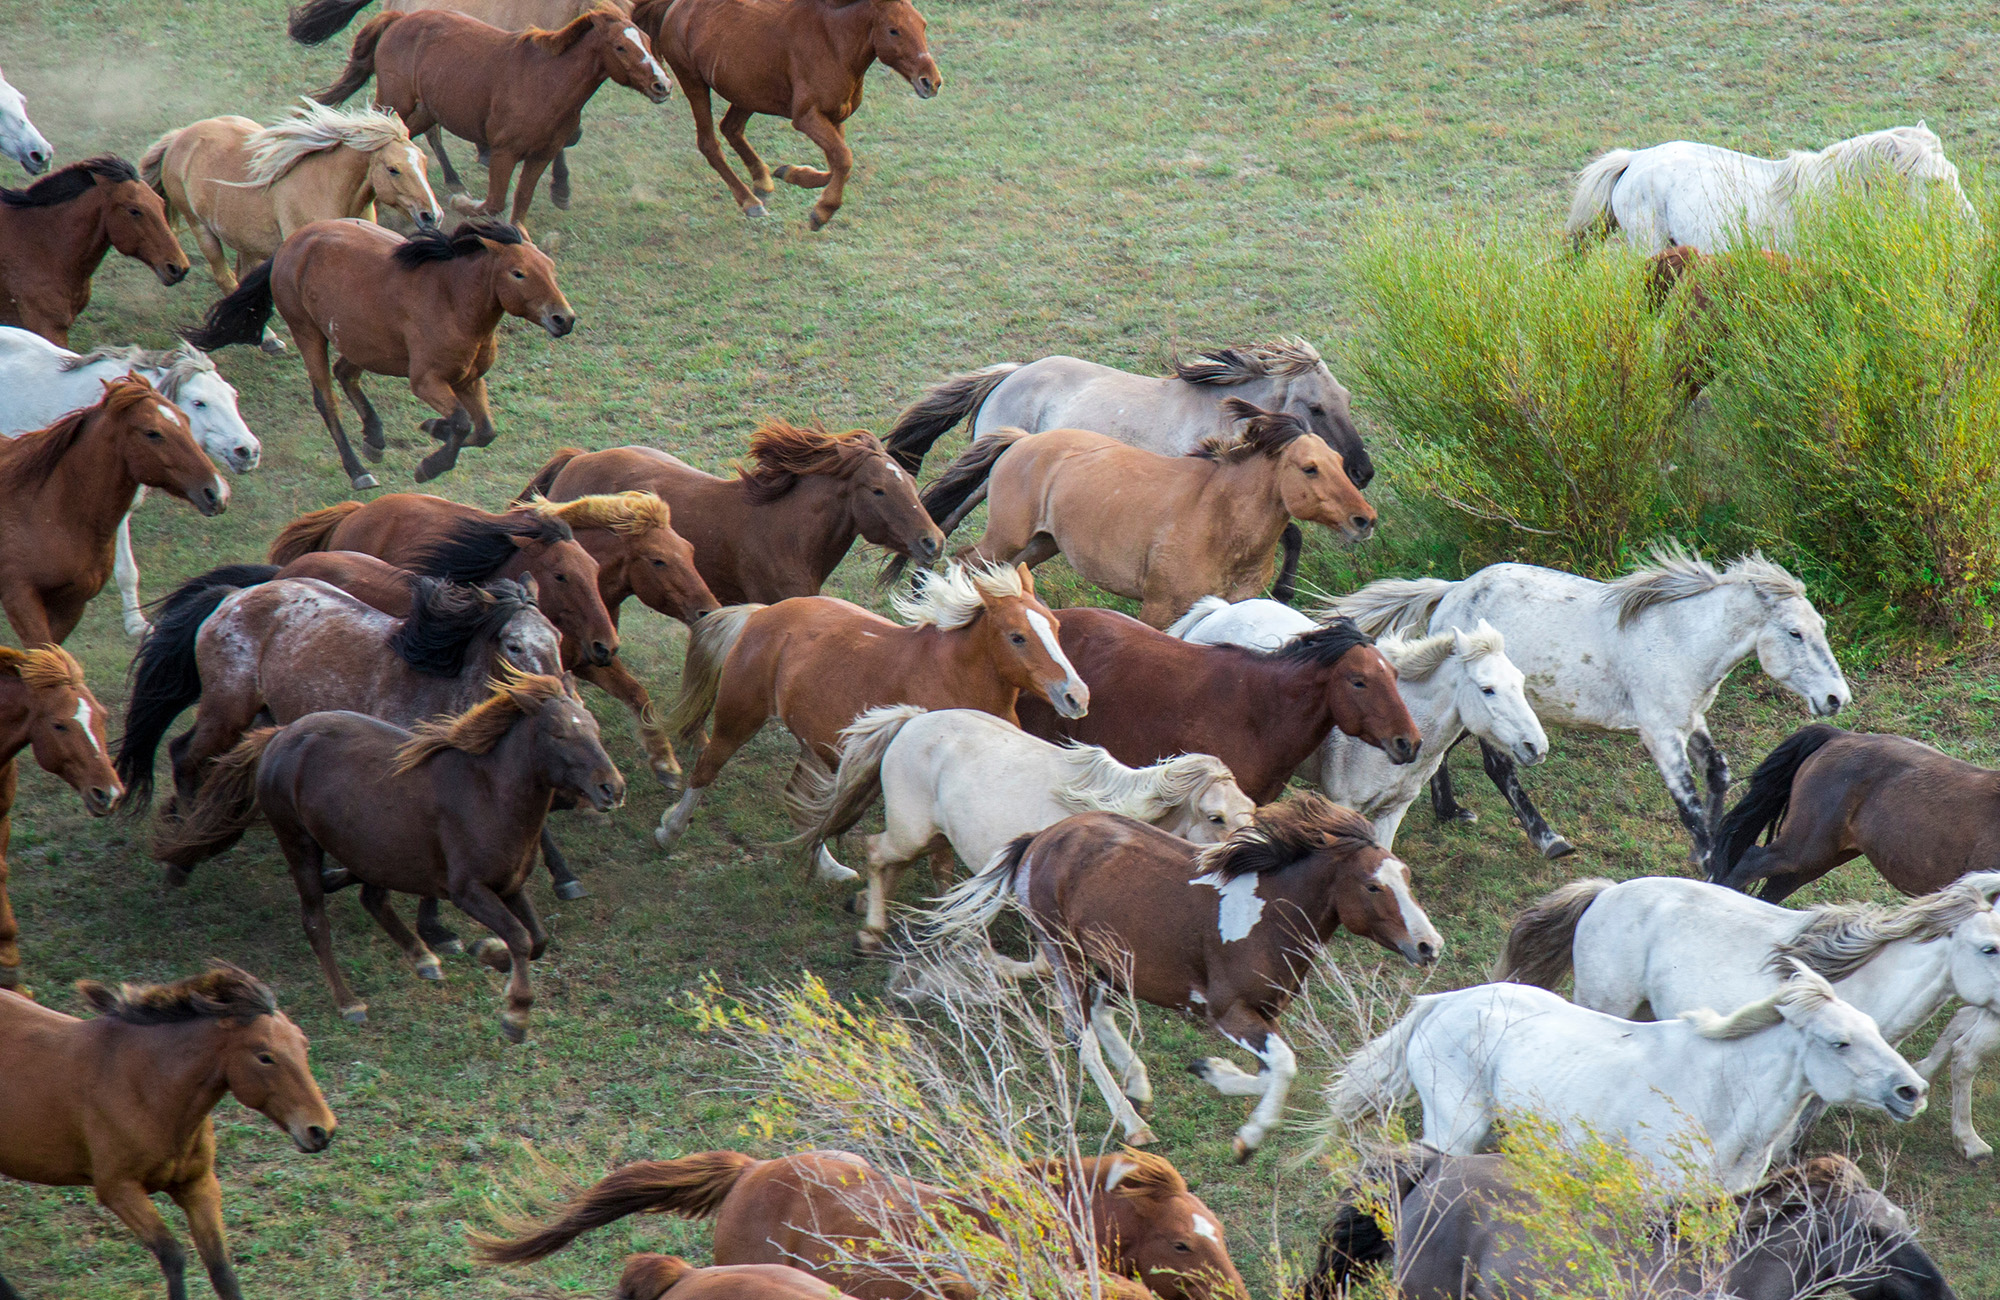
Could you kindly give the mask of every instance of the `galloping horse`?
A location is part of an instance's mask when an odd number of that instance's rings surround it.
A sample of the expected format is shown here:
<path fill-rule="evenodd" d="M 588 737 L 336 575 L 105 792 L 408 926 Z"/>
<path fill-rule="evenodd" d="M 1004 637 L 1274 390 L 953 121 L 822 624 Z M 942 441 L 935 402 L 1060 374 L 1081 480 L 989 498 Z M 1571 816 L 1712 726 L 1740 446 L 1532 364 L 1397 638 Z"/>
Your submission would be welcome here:
<path fill-rule="evenodd" d="M 680 1256 L 642 1252 L 628 1257 L 614 1293 L 615 1300 L 710 1300 L 856 1300 L 790 1264 L 770 1264 L 696 1267 Z"/>
<path fill-rule="evenodd" d="M 90 980 L 76 986 L 98 1017 L 82 1021 L 0 990 L 0 1175 L 50 1186 L 91 1186 L 99 1202 L 141 1239 L 160 1263 L 172 1300 L 185 1300 L 185 1252 L 149 1198 L 164 1191 L 185 1213 L 197 1250 L 220 1300 L 242 1300 L 223 1229 L 212 1110 L 227 1095 L 271 1119 L 304 1153 L 324 1151 L 338 1125 L 309 1070 L 307 1037 L 279 1009 L 271 989 L 236 967 L 219 963 L 205 973 L 167 985 L 108 987 Z"/>
<path fill-rule="evenodd" d="M 24 327 L 60 346 L 68 346 L 68 331 L 89 303 L 92 277 L 109 249 L 144 262 L 166 286 L 183 280 L 190 265 L 167 223 L 164 207 L 128 161 L 107 154 L 64 167 L 23 190 L 0 189 L 0 324 Z"/>
<path fill-rule="evenodd" d="M 25 96 L 0 74 L 0 154 L 12 159 L 31 175 L 39 175 L 48 168 L 53 156 L 53 147 L 32 124 L 27 115 Z"/>
<path fill-rule="evenodd" d="M 751 437 L 748 464 L 733 478 L 718 478 L 652 447 L 630 446 L 591 452 L 562 448 L 535 476 L 524 496 L 539 493 L 559 502 L 590 493 L 642 490 L 654 492 L 673 509 L 676 528 L 694 548 L 695 562 L 710 590 L 725 604 L 773 603 L 796 596 L 816 595 L 858 537 L 925 565 L 941 556 L 944 540 L 920 503 L 914 481 L 893 462 L 875 436 L 861 429 L 834 434 L 817 425 L 799 426 L 767 419 Z"/>
<path fill-rule="evenodd" d="M 494 437 L 484 377 L 498 356 L 496 332 L 504 315 L 537 322 L 554 339 L 573 330 L 577 317 L 556 283 L 553 262 L 514 227 L 496 222 L 469 223 L 453 233 L 423 230 L 406 240 L 370 222 L 339 220 L 309 224 L 287 238 L 273 259 L 252 270 L 234 291 L 212 307 L 200 329 L 183 332 L 188 341 L 207 349 L 259 342 L 275 305 L 299 345 L 315 400 L 354 489 L 373 489 L 379 484 L 358 462 L 340 422 L 334 387 L 336 379 L 362 418 L 364 454 L 379 462 L 384 446 L 381 420 L 357 384 L 363 372 L 407 377 L 413 394 L 440 414 L 420 427 L 443 444 L 420 463 L 415 478 L 424 482 L 454 468 L 461 447 L 489 445 Z M 329 366 L 329 346 L 339 357 Z"/>
<path fill-rule="evenodd" d="M 839 210 L 854 157 L 845 140 L 844 123 L 861 105 L 866 72 L 878 59 L 909 82 L 920 100 L 934 97 L 944 80 L 927 47 L 925 20 L 909 0 L 638 0 L 632 20 L 651 34 L 654 47 L 672 70 L 693 112 L 699 151 L 722 178 L 746 217 L 763 217 L 777 179 L 805 189 L 824 189 L 807 218 L 809 230 L 822 229 Z M 743 129 L 757 113 L 785 118 L 824 153 L 827 170 L 793 165 L 770 168 L 748 143 Z M 712 115 L 711 91 L 730 103 L 720 129 L 750 172 L 747 188 L 723 158 Z"/>
<path fill-rule="evenodd" d="M 75 628 L 88 601 L 100 591 L 115 565 L 115 537 L 140 487 L 158 487 L 186 501 L 205 517 L 222 513 L 231 493 L 196 443 L 186 417 L 141 377 L 129 375 L 102 382 L 101 399 L 40 431 L 0 443 L 0 605 L 24 646 L 59 645 Z"/>

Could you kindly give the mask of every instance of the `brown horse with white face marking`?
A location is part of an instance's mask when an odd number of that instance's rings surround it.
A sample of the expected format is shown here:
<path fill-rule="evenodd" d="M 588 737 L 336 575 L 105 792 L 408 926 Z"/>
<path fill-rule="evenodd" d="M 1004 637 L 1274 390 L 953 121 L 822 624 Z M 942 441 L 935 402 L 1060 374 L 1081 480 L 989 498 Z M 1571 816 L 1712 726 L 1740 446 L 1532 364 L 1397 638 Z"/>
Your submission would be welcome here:
<path fill-rule="evenodd" d="M 66 348 L 69 329 L 89 304 L 91 277 L 112 248 L 149 266 L 164 285 L 178 284 L 191 265 L 169 227 L 164 205 L 127 160 L 103 154 L 63 168 L 22 190 L 0 189 L 0 324 L 22 327 Z"/>
<path fill-rule="evenodd" d="M 1263 1070 L 1252 1076 L 1219 1056 L 1200 1059 L 1190 1069 L 1224 1095 L 1258 1097 L 1258 1104 L 1233 1141 L 1237 1159 L 1246 1160 L 1281 1118 L 1297 1061 L 1275 1027 L 1323 947 L 1341 927 L 1401 955 L 1414 966 L 1435 962 L 1444 942 L 1411 894 L 1408 866 L 1377 845 L 1369 821 L 1316 795 L 1302 793 L 1260 810 L 1254 823 L 1215 846 L 1199 847 L 1131 818 L 1107 813 L 1083 813 L 1015 842 L 992 865 L 948 894 L 938 913 L 938 938 L 984 943 L 988 925 L 1011 902 L 1028 914 L 1043 954 L 1057 971 L 1085 1066 L 1135 1146 L 1154 1140 L 1138 1109 L 1150 1106 L 1152 1094 L 1146 1068 L 1122 1033 L 1107 998 L 1112 989 L 1207 1021 L 1212 1029 L 1259 1060 Z"/>

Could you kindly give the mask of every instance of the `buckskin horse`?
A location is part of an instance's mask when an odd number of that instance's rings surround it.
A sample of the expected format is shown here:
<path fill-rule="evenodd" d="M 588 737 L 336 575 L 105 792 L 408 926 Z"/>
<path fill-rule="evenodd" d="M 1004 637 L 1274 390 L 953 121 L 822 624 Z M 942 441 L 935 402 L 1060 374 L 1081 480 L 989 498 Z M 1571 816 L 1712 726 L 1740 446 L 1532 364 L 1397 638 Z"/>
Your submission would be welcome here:
<path fill-rule="evenodd" d="M 165 286 L 177 285 L 189 271 L 189 262 L 169 227 L 163 205 L 128 161 L 107 154 L 65 166 L 22 190 L 0 188 L 0 323 L 29 329 L 59 346 L 68 346 L 68 331 L 89 303 L 92 276 L 110 249 L 147 264 Z"/>

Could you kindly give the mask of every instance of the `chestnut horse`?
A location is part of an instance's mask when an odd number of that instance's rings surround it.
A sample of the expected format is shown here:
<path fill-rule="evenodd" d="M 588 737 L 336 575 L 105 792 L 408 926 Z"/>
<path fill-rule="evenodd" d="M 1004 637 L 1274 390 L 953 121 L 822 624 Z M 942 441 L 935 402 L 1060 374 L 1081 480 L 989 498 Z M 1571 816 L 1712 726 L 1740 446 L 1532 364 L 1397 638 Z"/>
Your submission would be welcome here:
<path fill-rule="evenodd" d="M 463 713 L 403 728 L 348 710 L 313 713 L 282 727 L 253 731 L 217 764 L 184 818 L 163 828 L 155 854 L 182 867 L 233 841 L 260 815 L 268 820 L 292 869 L 305 929 L 341 1016 L 354 1024 L 366 1021 L 366 1004 L 351 992 L 334 959 L 324 902 L 323 872 L 329 854 L 362 884 L 362 905 L 426 978 L 442 978 L 438 957 L 399 919 L 390 902 L 391 891 L 450 901 L 499 936 L 474 946 L 474 957 L 509 976 L 501 1032 L 511 1043 L 523 1042 L 533 999 L 527 968 L 548 942 L 525 887 L 553 798 L 564 793 L 604 812 L 623 804 L 626 784 L 601 745 L 598 725 L 560 676 L 529 674 L 503 667 L 486 699 Z"/>
<path fill-rule="evenodd" d="M 1295 769 L 1315 753 L 1333 727 L 1382 750 L 1392 764 L 1415 761 L 1422 735 L 1396 688 L 1396 671 L 1352 623 L 1343 619 L 1299 636 L 1276 651 L 1189 644 L 1115 611 L 1079 606 L 1061 611 L 1060 645 L 1093 690 L 1090 714 L 1067 721 L 1039 701 L 1024 697 L 1019 712 L 1024 729 L 1045 739 L 1099 745 L 1128 765 L 1143 766 L 1185 753 L 1210 753 L 1226 764 L 1245 793 L 1261 804 L 1277 798 Z"/>
<path fill-rule="evenodd" d="M 194 438 L 187 417 L 138 375 L 104 381 L 103 397 L 95 405 L 72 412 L 45 429 L 0 442 L 0 604 L 20 641 L 30 647 L 62 643 L 75 629 L 86 606 L 112 575 L 118 531 L 140 487 L 156 487 L 189 502 L 201 515 L 213 517 L 225 510 L 231 491 Z"/>
<path fill-rule="evenodd" d="M 67 651 L 54 647 L 24 651 L 0 645 L 0 988 L 18 988 L 21 961 L 18 945 L 18 928 L 8 897 L 9 866 L 6 858 L 11 831 L 11 812 L 17 795 L 17 755 L 29 748 L 39 766 L 71 785 L 82 798 L 86 809 L 94 818 L 108 814 L 125 791 L 108 756 L 103 725 L 104 710 L 86 685 L 82 667 Z"/>
<path fill-rule="evenodd" d="M 362 418 L 364 453 L 379 462 L 384 447 L 382 422 L 357 383 L 363 372 L 408 378 L 412 393 L 440 414 L 420 427 L 443 444 L 420 463 L 415 480 L 425 482 L 453 469 L 462 446 L 488 446 L 495 436 L 484 377 L 498 357 L 497 331 L 502 318 L 510 314 L 539 324 L 554 339 L 573 330 L 576 316 L 557 284 L 552 261 L 513 226 L 495 222 L 469 223 L 451 234 L 425 229 L 406 239 L 366 221 L 342 220 L 311 223 L 287 238 L 272 260 L 254 269 L 184 337 L 204 350 L 260 342 L 274 307 L 285 320 L 305 362 L 315 401 L 354 489 L 373 489 L 378 481 L 358 462 L 337 414 L 336 379 Z M 339 358 L 329 366 L 330 346 Z"/>
<path fill-rule="evenodd" d="M 563 448 L 538 472 L 527 490 L 561 502 L 586 493 L 640 489 L 654 492 L 673 508 L 676 528 L 692 544 L 697 568 L 713 594 L 726 604 L 772 603 L 797 596 L 816 595 L 858 537 L 927 566 L 941 555 L 944 539 L 923 509 L 914 484 L 871 433 L 860 429 L 834 434 L 817 425 L 800 426 L 768 419 L 752 434 L 748 463 L 732 479 L 710 475 L 652 447 L 630 446 L 593 452 Z"/>
<path fill-rule="evenodd" d="M 227 1095 L 274 1121 L 303 1153 L 324 1151 L 338 1125 L 310 1071 L 307 1038 L 279 1009 L 271 990 L 241 969 L 219 962 L 206 972 L 168 985 L 109 987 L 87 980 L 76 986 L 98 1017 L 83 1021 L 0 990 L 0 1176 L 53 1186 L 85 1186 L 156 1255 L 172 1300 L 185 1300 L 185 1253 L 150 1198 L 163 1191 L 182 1209 L 214 1289 L 221 1300 L 242 1300 L 224 1233 L 212 1109 Z"/>
<path fill-rule="evenodd" d="M 1430 965 L 1442 952 L 1443 940 L 1412 896 L 1408 866 L 1375 843 L 1371 822 L 1315 794 L 1302 792 L 1259 810 L 1254 822 L 1218 845 L 1198 847 L 1140 821 L 1112 813 L 1082 813 L 1013 843 L 982 872 L 949 893 L 936 914 L 938 939 L 984 942 L 988 925 L 1011 902 L 1028 914 L 1044 958 L 1055 968 L 1083 1061 L 1133 1145 L 1150 1143 L 1154 1136 L 1136 1108 L 1149 1107 L 1153 1096 L 1146 1068 L 1119 1028 L 1108 998 L 1113 989 L 1205 1021 L 1214 1031 L 1259 1059 L 1263 1069 L 1253 1077 L 1219 1056 L 1197 1060 L 1190 1070 L 1225 1096 L 1255 1096 L 1259 1103 L 1233 1140 L 1237 1160 L 1246 1161 L 1281 1117 L 1296 1069 L 1295 1056 L 1275 1027 L 1324 946 L 1340 927 L 1400 954 L 1413 965 Z"/>
<path fill-rule="evenodd" d="M 348 64 L 336 82 L 310 96 L 325 104 L 340 104 L 376 77 L 375 101 L 398 112 L 414 132 L 430 132 L 433 145 L 442 152 L 441 127 L 487 151 L 489 184 L 483 204 L 455 201 L 462 211 L 495 218 L 506 206 L 517 166 L 522 170 L 511 204 L 510 221 L 522 226 L 542 174 L 580 134 L 582 110 L 606 80 L 640 92 L 657 105 L 670 97 L 671 88 L 646 36 L 615 5 L 605 4 L 583 13 L 556 31 L 509 32 L 444 8 L 379 15 L 366 23 L 353 40 Z"/>
<path fill-rule="evenodd" d="M 907 0 L 641 0 L 633 8 L 633 22 L 647 31 L 681 87 L 693 112 L 699 151 L 722 178 L 746 216 L 763 217 L 776 180 L 823 192 L 807 218 L 810 230 L 822 229 L 839 209 L 854 159 L 844 136 L 844 123 L 861 105 L 866 72 L 878 59 L 909 82 L 920 100 L 934 97 L 944 80 L 927 47 L 925 18 Z M 757 113 L 785 118 L 824 153 L 827 170 L 793 165 L 770 168 L 748 143 L 743 129 Z M 712 115 L 711 90 L 730 104 L 720 129 L 750 172 L 747 188 L 723 158 Z"/>
<path fill-rule="evenodd" d="M 89 303 L 92 276 L 111 248 L 148 265 L 165 286 L 179 284 L 191 264 L 170 230 L 164 206 L 127 160 L 103 154 L 62 168 L 22 190 L 0 188 L 0 324 L 23 327 L 65 348 L 70 328 Z"/>
<path fill-rule="evenodd" d="M 576 1198 L 547 1226 L 521 1225 L 523 1234 L 512 1240 L 474 1235 L 474 1250 L 487 1263 L 517 1264 L 545 1258 L 586 1232 L 635 1213 L 663 1213 L 714 1221 L 713 1259 L 720 1265 L 792 1263 L 861 1300 L 920 1300 L 924 1295 L 896 1259 L 895 1240 L 918 1238 L 936 1211 L 957 1212 L 998 1233 L 979 1196 L 880 1171 L 856 1154 L 820 1150 L 764 1161 L 734 1151 L 711 1151 L 672 1160 L 633 1162 L 612 1173 Z M 1247 1300 L 1247 1290 L 1228 1252 L 1220 1219 L 1188 1188 L 1176 1168 L 1158 1156 L 1128 1150 L 1077 1162 L 1050 1160 L 1032 1169 L 1066 1197 L 1072 1171 L 1106 1269 L 1141 1281 L 1163 1300 Z M 841 1263 L 832 1242 L 884 1243 L 877 1267 Z"/>

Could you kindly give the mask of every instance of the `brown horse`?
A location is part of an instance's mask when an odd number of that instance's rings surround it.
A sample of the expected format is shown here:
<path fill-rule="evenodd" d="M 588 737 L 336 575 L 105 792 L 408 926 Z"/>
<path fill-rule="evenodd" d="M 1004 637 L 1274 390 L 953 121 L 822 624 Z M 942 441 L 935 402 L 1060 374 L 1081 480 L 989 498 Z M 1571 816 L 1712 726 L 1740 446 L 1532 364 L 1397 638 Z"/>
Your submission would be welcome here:
<path fill-rule="evenodd" d="M 816 767 L 830 769 L 837 760 L 841 731 L 863 712 L 886 704 L 914 704 L 930 709 L 973 708 L 1018 724 L 1017 700 L 1042 696 L 1065 718 L 1084 715 L 1091 693 L 1061 650 L 1054 614 L 1035 596 L 1032 575 L 1024 568 L 955 566 L 894 601 L 902 626 L 845 601 L 820 596 L 793 598 L 773 605 L 730 606 L 710 616 L 691 634 L 679 699 L 669 724 L 686 739 L 695 735 L 713 711 L 716 732 L 704 747 L 683 795 L 655 832 L 660 848 L 670 852 L 723 765 L 773 717 L 781 719 L 800 745 L 801 757 L 787 788 L 797 790 Z M 850 880 L 855 876 L 821 849 L 822 876 Z"/>
<path fill-rule="evenodd" d="M 1289 778 L 1335 727 L 1382 750 L 1393 764 L 1415 761 L 1422 734 L 1397 691 L 1395 670 L 1349 620 L 1337 620 L 1269 652 L 1230 646 L 1200 646 L 1176 639 L 1116 611 L 1079 607 L 1061 611 L 1061 646 L 1092 688 L 1092 711 L 1080 720 L 1064 720 L 1039 701 L 1024 697 L 1019 711 L 1024 729 L 1045 739 L 1100 745 L 1127 765 L 1142 766 L 1185 753 L 1210 753 L 1224 762 L 1246 794 L 1261 804 L 1278 797 Z"/>
<path fill-rule="evenodd" d="M 1674 323 L 1671 340 L 1681 355 L 1673 376 L 1685 400 L 1692 401 L 1713 378 L 1712 352 L 1725 339 L 1717 297 L 1743 292 L 1745 285 L 1731 284 L 1760 263 L 1787 277 L 1796 274 L 1798 263 L 1784 254 L 1766 249 L 1745 249 L 1717 255 L 1707 254 L 1690 245 L 1674 245 L 1648 258 L 1644 268 L 1644 291 L 1648 307 L 1656 313 L 1664 310 L 1678 289 L 1686 301 L 1684 314 Z"/>
<path fill-rule="evenodd" d="M 306 932 L 341 1015 L 352 1023 L 366 1021 L 366 1004 L 352 994 L 334 958 L 324 904 L 323 870 L 329 854 L 362 884 L 362 904 L 425 978 L 442 978 L 437 955 L 402 923 L 389 901 L 391 891 L 450 901 L 499 936 L 474 946 L 474 957 L 509 977 L 501 1031 L 510 1042 L 523 1042 L 533 998 L 527 968 L 548 943 L 525 886 L 553 798 L 564 793 L 604 812 L 623 804 L 626 784 L 601 745 L 597 724 L 560 676 L 525 674 L 506 667 L 486 700 L 463 713 L 403 728 L 352 711 L 323 712 L 252 733 L 218 763 L 185 818 L 164 828 L 155 853 L 181 866 L 236 838 L 259 814 L 268 820 L 291 867 Z"/>
<path fill-rule="evenodd" d="M 860 429 L 834 434 L 817 425 L 803 427 L 768 419 L 752 436 L 747 464 L 732 479 L 709 475 L 654 447 L 630 446 L 594 452 L 563 448 L 536 474 L 527 491 L 561 501 L 587 493 L 640 489 L 653 492 L 672 506 L 677 530 L 693 545 L 695 562 L 710 590 L 725 604 L 773 603 L 796 596 L 816 595 L 858 537 L 926 566 L 941 555 L 944 539 L 922 508 L 913 480 L 899 468 L 872 434 Z"/>
<path fill-rule="evenodd" d="M 861 104 L 866 72 L 877 59 L 909 81 L 920 100 L 934 97 L 944 79 L 925 42 L 926 21 L 909 0 L 638 0 L 632 20 L 652 35 L 654 46 L 672 70 L 692 109 L 700 152 L 721 177 L 746 216 L 761 217 L 776 180 L 823 192 L 808 216 L 809 229 L 823 228 L 839 209 L 854 159 L 844 136 L 844 123 Z M 757 113 L 785 118 L 824 153 L 827 169 L 782 165 L 772 170 L 747 142 L 743 129 Z M 750 171 L 747 188 L 723 158 L 712 115 L 711 90 L 730 104 L 720 130 Z"/>
<path fill-rule="evenodd" d="M 923 1295 L 896 1260 L 895 1241 L 912 1241 L 925 1231 L 925 1218 L 948 1207 L 997 1233 L 978 1192 L 966 1193 L 879 1171 L 856 1154 L 820 1150 L 764 1161 L 734 1151 L 712 1151 L 672 1160 L 635 1162 L 617 1170 L 575 1199 L 555 1221 L 509 1240 L 474 1235 L 475 1251 L 488 1263 L 517 1264 L 545 1258 L 586 1232 L 635 1213 L 651 1212 L 714 1220 L 713 1258 L 720 1265 L 792 1263 L 861 1300 L 919 1300 Z M 1139 1280 L 1163 1300 L 1247 1300 L 1247 1290 L 1227 1250 L 1221 1223 L 1169 1162 L 1155 1155 L 1126 1151 L 1071 1163 L 1051 1159 L 1032 1171 L 1062 1188 L 1074 1172 L 1087 1200 L 1090 1227 L 1107 1269 Z M 830 1242 L 879 1242 L 887 1246 L 878 1267 L 842 1266 Z"/>
<path fill-rule="evenodd" d="M 990 502 L 985 535 L 958 557 L 1035 566 L 1062 552 L 1082 577 L 1117 594 L 1142 601 L 1141 620 L 1164 629 L 1201 597 L 1212 595 L 1234 602 L 1267 589 L 1274 573 L 1273 549 L 1291 519 L 1323 523 L 1356 543 L 1371 536 L 1378 515 L 1346 473 L 1341 456 L 1296 418 L 1231 398 L 1223 404 L 1229 417 L 1245 422 L 1240 439 L 1209 439 L 1188 456 L 1164 456 L 1096 433 L 1066 428 L 1032 435 L 1011 428 L 982 436 L 924 493 L 924 505 L 948 535 L 982 498 Z"/>
<path fill-rule="evenodd" d="M 676 1300 L 855 1300 L 789 1264 L 768 1264 L 696 1267 L 680 1256 L 647 1253 L 629 1256 L 614 1294 L 615 1300 L 663 1300 L 670 1295 Z"/>
<path fill-rule="evenodd" d="M 307 1037 L 280 1011 L 270 989 L 237 967 L 218 963 L 207 972 L 169 985 L 109 987 L 87 980 L 76 986 L 98 1018 L 83 1021 L 0 990 L 0 1175 L 42 1185 L 85 1186 L 156 1255 L 173 1300 L 185 1300 L 185 1252 L 149 1198 L 163 1191 L 182 1209 L 215 1291 L 224 1300 L 242 1298 L 224 1235 L 212 1110 L 227 1094 L 275 1122 L 304 1153 L 324 1151 L 338 1125 L 309 1070 Z"/>
<path fill-rule="evenodd" d="M 23 651 L 0 645 L 0 988 L 18 988 L 21 961 L 18 945 L 18 928 L 7 893 L 11 813 L 17 793 L 16 758 L 23 749 L 31 749 L 38 766 L 69 783 L 78 793 L 92 817 L 110 813 L 125 790 L 109 760 L 103 725 L 104 711 L 85 683 L 82 666 L 67 652 L 55 647 Z"/>
<path fill-rule="evenodd" d="M 0 189 L 0 324 L 22 327 L 66 348 L 70 328 L 89 303 L 92 277 L 109 249 L 146 263 L 165 286 L 178 284 L 191 265 L 169 227 L 164 206 L 127 160 L 104 154 L 60 169 L 23 190 Z"/>
<path fill-rule="evenodd" d="M 348 63 L 337 82 L 311 96 L 324 104 L 339 104 L 376 77 L 375 101 L 398 112 L 415 132 L 430 131 L 434 146 L 443 152 L 439 127 L 476 144 L 488 154 L 488 187 L 483 204 L 454 200 L 461 210 L 494 218 L 506 207 L 516 168 L 522 169 L 509 214 L 514 225 L 522 226 L 542 174 L 580 134 L 582 110 L 607 79 L 641 93 L 657 105 L 672 91 L 645 35 L 615 5 L 605 4 L 583 13 L 558 30 L 511 32 L 445 9 L 380 14 L 364 25 L 353 40 Z"/>
<path fill-rule="evenodd" d="M 104 381 L 104 395 L 96 405 L 75 411 L 43 430 L 0 443 L 0 606 L 25 646 L 60 645 L 76 627 L 86 606 L 113 573 L 117 533 L 139 487 L 157 487 L 188 502 L 205 517 L 221 514 L 231 491 L 195 440 L 186 417 L 139 375 Z"/>
<path fill-rule="evenodd" d="M 199 348 L 259 343 L 274 308 L 284 317 L 306 365 L 315 401 L 354 489 L 371 489 L 380 485 L 358 462 L 339 419 L 336 380 L 362 418 L 364 453 L 379 462 L 384 446 L 381 420 L 357 384 L 363 372 L 408 378 L 413 394 L 440 414 L 420 427 L 443 444 L 421 462 L 414 477 L 421 483 L 453 469 L 462 446 L 487 446 L 495 437 L 484 378 L 498 356 L 497 329 L 505 314 L 533 321 L 555 339 L 569 334 L 577 316 L 557 285 L 552 261 L 512 226 L 495 222 L 470 223 L 450 234 L 425 229 L 406 239 L 366 221 L 340 220 L 310 223 L 286 239 L 273 259 L 252 270 L 234 291 L 212 307 L 201 327 L 183 334 Z M 329 365 L 330 346 L 339 358 Z"/>
<path fill-rule="evenodd" d="M 1218 845 L 1198 847 L 1138 820 L 1111 813 L 1081 813 L 1032 836 L 1022 836 L 980 874 L 951 891 L 938 914 L 938 937 L 984 943 L 987 926 L 1012 901 L 1028 914 L 1044 957 L 1055 967 L 1085 1066 L 1134 1145 L 1154 1140 L 1137 1108 L 1149 1108 L 1153 1094 L 1145 1066 L 1121 1032 L 1107 997 L 1114 989 L 1206 1021 L 1214 1031 L 1259 1059 L 1263 1070 L 1252 1076 L 1221 1057 L 1198 1059 L 1191 1071 L 1224 1095 L 1260 1098 L 1233 1142 L 1238 1161 L 1247 1160 L 1282 1116 L 1297 1060 L 1275 1027 L 1326 943 L 1341 928 L 1400 954 L 1414 966 L 1435 962 L 1444 943 L 1411 893 L 1408 867 L 1376 843 L 1369 821 L 1314 794 L 1301 793 L 1259 810 L 1255 822 Z"/>

